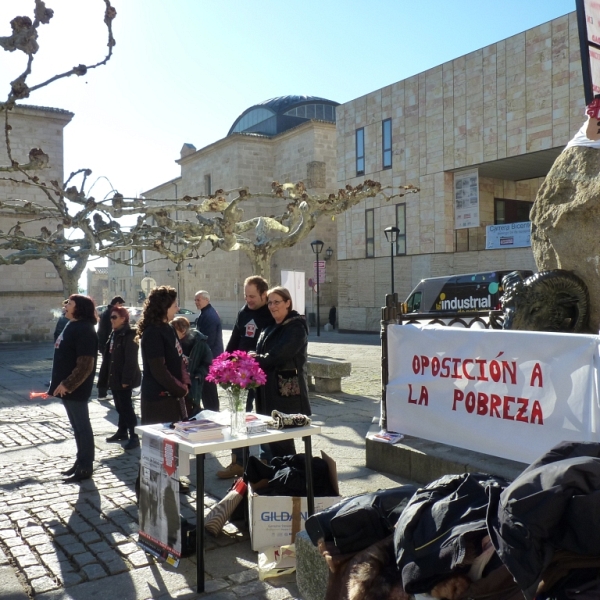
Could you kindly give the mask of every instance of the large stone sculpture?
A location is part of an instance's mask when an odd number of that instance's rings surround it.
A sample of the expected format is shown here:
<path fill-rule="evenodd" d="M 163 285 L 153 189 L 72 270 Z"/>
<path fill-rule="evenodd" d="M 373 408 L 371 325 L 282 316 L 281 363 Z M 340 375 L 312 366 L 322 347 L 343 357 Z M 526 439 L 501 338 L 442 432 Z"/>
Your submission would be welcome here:
<path fill-rule="evenodd" d="M 558 269 L 549 271 L 543 271 L 523 279 L 518 271 L 505 276 L 502 283 L 505 290 L 501 300 L 504 314 L 503 329 L 572 333 L 589 333 L 589 297 L 587 288 L 584 282 L 572 272 Z"/>
<path fill-rule="evenodd" d="M 600 328 L 600 149 L 581 146 L 574 146 L 566 149 L 556 160 L 539 191 L 531 212 L 532 230 L 531 237 L 534 256 L 538 270 L 563 269 L 575 272 L 588 286 L 590 298 L 590 330 L 597 334 Z"/>

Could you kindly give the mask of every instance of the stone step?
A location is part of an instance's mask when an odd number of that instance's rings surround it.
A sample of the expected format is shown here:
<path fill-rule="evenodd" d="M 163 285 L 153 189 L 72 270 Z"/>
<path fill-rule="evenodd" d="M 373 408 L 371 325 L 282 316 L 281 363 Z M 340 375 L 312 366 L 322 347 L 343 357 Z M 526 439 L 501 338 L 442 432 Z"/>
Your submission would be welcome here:
<path fill-rule="evenodd" d="M 417 483 L 426 484 L 444 475 L 471 472 L 483 472 L 513 480 L 528 466 L 527 464 L 500 458 L 440 443 L 409 436 L 405 436 L 398 444 L 387 444 L 366 438 L 366 466 L 374 470 L 398 476 Z M 379 427 L 374 424 L 370 429 L 374 432 L 379 431 Z"/>

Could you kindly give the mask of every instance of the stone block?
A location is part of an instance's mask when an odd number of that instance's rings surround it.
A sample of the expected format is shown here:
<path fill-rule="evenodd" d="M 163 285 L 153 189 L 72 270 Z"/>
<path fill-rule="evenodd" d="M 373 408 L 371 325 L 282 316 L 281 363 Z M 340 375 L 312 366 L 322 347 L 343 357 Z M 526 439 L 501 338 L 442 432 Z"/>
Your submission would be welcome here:
<path fill-rule="evenodd" d="M 308 357 L 307 373 L 310 380 L 314 376 L 314 391 L 322 393 L 332 393 L 341 391 L 341 378 L 351 375 L 351 363 L 342 360 Z"/>
<path fill-rule="evenodd" d="M 319 551 L 313 544 L 306 531 L 300 531 L 296 536 L 295 542 L 296 554 L 296 581 L 301 597 L 305 600 L 324 600 L 326 592 L 329 575 L 329 570 L 325 561 Z"/>

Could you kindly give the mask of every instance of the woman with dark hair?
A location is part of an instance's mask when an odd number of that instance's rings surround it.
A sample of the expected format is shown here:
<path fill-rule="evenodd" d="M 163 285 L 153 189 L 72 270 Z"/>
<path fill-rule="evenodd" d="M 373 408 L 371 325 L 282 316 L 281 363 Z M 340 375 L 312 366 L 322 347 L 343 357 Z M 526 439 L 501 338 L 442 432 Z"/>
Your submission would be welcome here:
<path fill-rule="evenodd" d="M 65 314 L 69 321 L 56 340 L 51 380 L 48 393 L 53 396 L 61 397 L 74 433 L 77 449 L 76 461 L 72 467 L 61 474 L 70 477 L 65 482 L 76 482 L 91 478 L 95 453 L 93 433 L 89 416 L 88 402 L 92 391 L 98 348 L 98 340 L 95 328 L 97 319 L 94 303 L 89 297 L 77 294 L 70 296 L 66 305 Z"/>
<path fill-rule="evenodd" d="M 141 384 L 141 374 L 138 362 L 138 353 L 139 347 L 136 339 L 136 331 L 130 327 L 128 310 L 120 306 L 109 307 L 112 331 L 108 338 L 103 354 L 103 358 L 98 379 L 98 387 L 102 389 L 111 389 L 116 409 L 119 416 L 117 432 L 106 439 L 107 442 L 130 441 L 123 447 L 127 450 L 138 448 L 140 444 L 138 435 L 134 432 L 137 421 L 132 402 L 132 390 Z"/>
<path fill-rule="evenodd" d="M 144 304 L 142 315 L 137 325 L 137 330 L 141 348 L 143 373 L 141 387 L 141 421 L 143 425 L 177 421 L 187 418 L 184 399 L 188 392 L 189 377 L 183 363 L 183 353 L 174 330 L 169 324 L 179 309 L 176 290 L 168 286 L 160 286 L 152 290 Z"/>
<path fill-rule="evenodd" d="M 256 346 L 256 352 L 251 352 L 267 375 L 267 383 L 257 389 L 256 405 L 258 414 L 271 415 L 272 409 L 288 414 L 301 413 L 307 415 L 311 414 L 305 368 L 307 360 L 308 330 L 305 318 L 293 310 L 291 295 L 286 288 L 278 286 L 267 291 L 267 305 L 275 321 L 273 325 L 268 326 L 262 331 Z M 270 450 L 273 456 L 284 456 L 296 453 L 293 439 L 280 442 L 270 443 Z"/>
<path fill-rule="evenodd" d="M 184 362 L 191 380 L 191 385 L 190 392 L 192 408 L 192 415 L 197 414 L 201 409 L 202 393 L 204 380 L 209 371 L 213 358 L 212 353 L 207 342 L 208 337 L 198 331 L 192 330 L 188 318 L 181 316 L 177 316 L 170 323 L 174 328 L 183 352 Z"/>

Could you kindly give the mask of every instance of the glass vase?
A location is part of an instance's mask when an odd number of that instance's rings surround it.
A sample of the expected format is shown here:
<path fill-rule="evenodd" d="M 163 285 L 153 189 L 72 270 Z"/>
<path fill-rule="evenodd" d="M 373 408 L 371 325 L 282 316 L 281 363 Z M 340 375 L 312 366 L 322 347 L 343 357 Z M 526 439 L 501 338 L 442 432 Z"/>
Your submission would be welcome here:
<path fill-rule="evenodd" d="M 227 390 L 229 403 L 230 417 L 230 425 L 231 429 L 230 433 L 232 437 L 238 437 L 245 436 L 247 432 L 246 427 L 246 403 L 248 391 L 247 389 L 230 389 Z"/>

